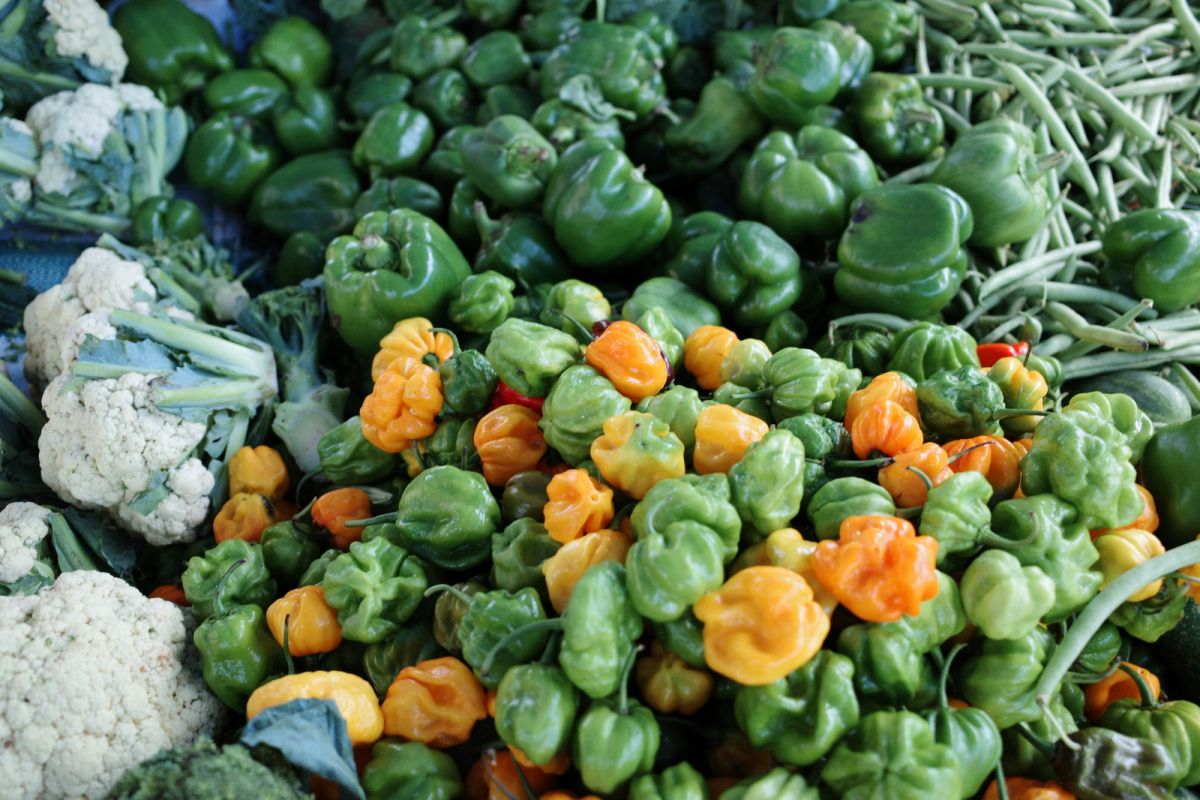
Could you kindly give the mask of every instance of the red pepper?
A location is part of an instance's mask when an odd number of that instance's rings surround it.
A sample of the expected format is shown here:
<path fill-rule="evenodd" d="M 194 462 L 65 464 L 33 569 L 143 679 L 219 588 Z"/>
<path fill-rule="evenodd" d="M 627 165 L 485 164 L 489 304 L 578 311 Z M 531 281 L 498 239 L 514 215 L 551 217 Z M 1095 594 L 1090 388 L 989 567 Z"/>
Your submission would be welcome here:
<path fill-rule="evenodd" d="M 989 368 L 1002 358 L 1009 357 L 1022 358 L 1029 353 L 1030 346 L 1028 342 L 1022 341 L 1014 344 L 1002 343 L 990 343 L 977 345 L 977 355 L 982 368 Z"/>
<path fill-rule="evenodd" d="M 514 404 L 524 406 L 533 410 L 540 414 L 544 403 L 544 398 L 528 397 L 518 392 L 500 380 L 492 396 L 489 406 L 489 410 L 494 410 L 501 405 Z"/>

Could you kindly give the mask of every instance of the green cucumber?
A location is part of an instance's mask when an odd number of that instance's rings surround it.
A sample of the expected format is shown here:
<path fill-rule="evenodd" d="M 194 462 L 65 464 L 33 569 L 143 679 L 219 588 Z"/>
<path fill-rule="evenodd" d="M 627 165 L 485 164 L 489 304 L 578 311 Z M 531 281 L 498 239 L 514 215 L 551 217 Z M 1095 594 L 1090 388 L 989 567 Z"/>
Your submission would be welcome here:
<path fill-rule="evenodd" d="M 1069 387 L 1073 394 L 1095 391 L 1110 393 L 1122 393 L 1130 396 L 1151 419 L 1156 427 L 1189 419 L 1193 414 L 1187 397 L 1178 386 L 1152 372 L 1131 371 L 1103 375 L 1074 382 Z"/>

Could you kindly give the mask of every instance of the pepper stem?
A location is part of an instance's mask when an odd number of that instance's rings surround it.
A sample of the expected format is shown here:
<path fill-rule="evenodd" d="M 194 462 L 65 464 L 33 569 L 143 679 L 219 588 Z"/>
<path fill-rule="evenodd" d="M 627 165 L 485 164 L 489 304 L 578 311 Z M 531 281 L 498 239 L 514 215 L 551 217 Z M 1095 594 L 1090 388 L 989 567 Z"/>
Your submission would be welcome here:
<path fill-rule="evenodd" d="M 452 585 L 448 584 L 438 584 L 428 587 L 422 596 L 427 597 L 445 592 L 451 594 L 462 602 L 470 604 L 472 596 Z"/>
<path fill-rule="evenodd" d="M 347 527 L 355 528 L 366 527 L 379 524 L 386 524 L 394 522 L 398 516 L 398 512 L 387 513 L 368 518 L 356 520 L 349 520 L 343 523 Z"/>
<path fill-rule="evenodd" d="M 942 669 L 939 679 L 939 708 L 944 710 L 949 707 L 947 691 L 947 683 L 952 663 L 958 654 L 965 648 L 965 644 L 960 643 L 954 646 L 946 657 Z"/>
<path fill-rule="evenodd" d="M 1038 157 L 1035 162 L 1035 170 L 1029 177 L 1031 181 L 1041 177 L 1053 170 L 1068 160 L 1069 156 L 1065 151 L 1057 151 Z"/>
<path fill-rule="evenodd" d="M 1148 683 L 1138 670 L 1126 663 L 1119 663 L 1118 668 L 1129 676 L 1137 686 L 1140 698 L 1140 708 L 1153 709 L 1159 705 L 1158 701 Z"/>
<path fill-rule="evenodd" d="M 596 338 L 593 334 L 591 329 L 578 320 L 566 314 L 562 311 L 556 308 L 546 307 L 542 312 L 551 314 L 568 323 L 568 327 L 574 328 L 573 335 L 577 338 L 582 337 L 584 341 L 590 341 Z"/>
<path fill-rule="evenodd" d="M 635 663 L 637 654 L 643 648 L 639 645 L 632 648 L 626 657 L 622 665 L 618 696 L 618 713 L 622 715 L 626 714 L 628 710 L 628 685 L 630 674 Z"/>
<path fill-rule="evenodd" d="M 731 399 L 738 402 L 746 400 L 757 399 L 767 397 L 771 395 L 771 391 L 767 389 L 761 389 L 759 390 L 751 391 L 732 395 Z"/>
<path fill-rule="evenodd" d="M 480 666 L 479 673 L 485 676 L 489 674 L 495 659 L 501 651 L 526 634 L 542 630 L 561 630 L 563 626 L 562 617 L 551 619 L 545 619 L 532 622 L 517 628 L 501 638 L 489 651 Z"/>
<path fill-rule="evenodd" d="M 997 788 L 998 800 L 1010 800 L 1006 782 L 1006 779 L 1001 759 L 996 765 L 995 772 L 996 776 L 995 780 Z"/>
<path fill-rule="evenodd" d="M 884 467 L 894 463 L 894 458 L 890 457 L 882 457 L 874 459 L 858 460 L 832 459 L 824 462 L 825 466 L 832 468 L 843 469 L 871 468 Z"/>
<path fill-rule="evenodd" d="M 446 335 L 451 339 L 453 347 L 453 354 L 461 353 L 461 348 L 458 337 L 454 331 L 447 328 L 434 326 L 431 330 L 435 333 L 441 333 Z M 439 364 L 434 366 L 435 370 L 440 365 L 440 361 Z"/>
<path fill-rule="evenodd" d="M 477 230 L 482 241 L 488 242 L 497 237 L 497 232 L 503 225 L 491 218 L 484 203 L 480 200 L 476 200 L 472 206 L 472 210 Z"/>
<path fill-rule="evenodd" d="M 922 470 L 918 467 L 910 464 L 906 469 L 919 477 L 925 485 L 927 492 L 933 489 L 934 485 L 931 478 Z"/>
<path fill-rule="evenodd" d="M 290 652 L 289 636 L 290 632 L 290 613 L 285 615 L 283 635 L 283 650 L 285 659 L 287 666 L 287 674 L 291 675 L 295 674 L 295 667 L 293 658 Z"/>
<path fill-rule="evenodd" d="M 1024 738 L 1040 753 L 1049 761 L 1053 762 L 1053 747 L 1032 733 L 1027 723 L 1023 722 L 1017 725 L 1017 732 Z"/>
<path fill-rule="evenodd" d="M 227 609 L 224 603 L 223 597 L 227 582 L 230 577 L 235 570 L 246 563 L 245 559 L 239 559 L 230 566 L 219 581 L 214 594 L 213 608 L 215 616 L 220 617 L 226 616 Z"/>
<path fill-rule="evenodd" d="M 948 459 L 947 464 L 951 464 L 962 458 L 971 452 L 982 447 L 997 446 L 995 442 L 991 440 L 988 440 L 971 446 L 957 453 L 952 457 Z M 1031 413 L 1022 410 L 1022 414 Z"/>

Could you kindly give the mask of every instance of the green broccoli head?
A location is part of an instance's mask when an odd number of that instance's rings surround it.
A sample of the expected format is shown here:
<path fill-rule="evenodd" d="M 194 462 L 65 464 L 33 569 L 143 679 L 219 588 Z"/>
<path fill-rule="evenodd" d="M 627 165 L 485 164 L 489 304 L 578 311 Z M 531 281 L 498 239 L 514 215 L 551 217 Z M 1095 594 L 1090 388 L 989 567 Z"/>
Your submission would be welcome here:
<path fill-rule="evenodd" d="M 262 800 L 311 800 L 312 796 L 305 788 L 305 784 L 298 772 L 271 748 L 264 746 L 250 750 L 238 744 L 219 746 L 207 738 L 201 738 L 191 745 L 164 750 L 126 773 L 108 795 L 108 800 L 222 800 L 252 797 Z"/>

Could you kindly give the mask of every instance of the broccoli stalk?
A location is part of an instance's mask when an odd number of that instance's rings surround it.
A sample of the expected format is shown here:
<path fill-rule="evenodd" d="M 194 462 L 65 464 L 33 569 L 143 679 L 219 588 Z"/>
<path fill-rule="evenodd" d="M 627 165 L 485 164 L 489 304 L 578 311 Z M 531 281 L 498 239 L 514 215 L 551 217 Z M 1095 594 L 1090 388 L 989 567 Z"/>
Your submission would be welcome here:
<path fill-rule="evenodd" d="M 243 306 L 237 317 L 238 324 L 245 331 L 269 343 L 274 350 L 279 372 L 283 401 L 276 407 L 272 430 L 283 442 L 301 469 L 305 474 L 318 468 L 317 443 L 324 434 L 341 423 L 348 391 L 331 383 L 319 366 L 319 339 L 324 313 L 322 297 L 318 290 L 301 287 L 290 287 L 261 294 Z"/>

